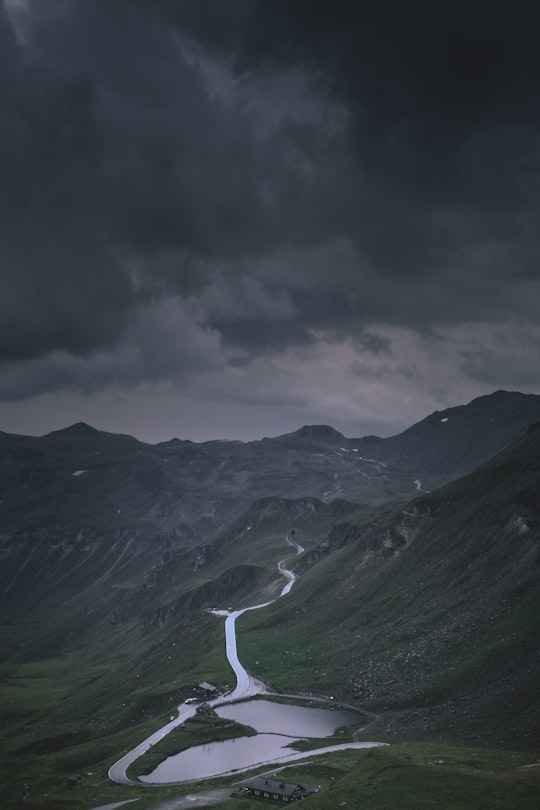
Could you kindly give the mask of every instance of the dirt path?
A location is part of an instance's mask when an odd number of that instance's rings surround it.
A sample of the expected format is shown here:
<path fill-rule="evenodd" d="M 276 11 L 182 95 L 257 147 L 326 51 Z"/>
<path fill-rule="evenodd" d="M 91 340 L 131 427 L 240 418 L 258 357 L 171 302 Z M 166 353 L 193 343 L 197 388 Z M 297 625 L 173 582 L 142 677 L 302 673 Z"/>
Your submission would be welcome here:
<path fill-rule="evenodd" d="M 147 804 L 147 796 L 145 796 L 144 808 L 147 810 L 184 810 L 187 808 L 193 808 L 211 806 L 226 801 L 230 796 L 232 792 L 231 788 L 222 788 L 196 793 L 191 793 L 186 796 L 165 800 L 153 799 L 151 805 Z M 130 803 L 139 801 L 141 797 L 113 803 L 93 808 L 93 810 L 114 810 Z"/>
<path fill-rule="evenodd" d="M 222 789 L 218 789 L 196 793 L 152 805 L 151 810 L 185 810 L 185 808 L 202 807 L 218 804 L 227 800 L 230 796 L 232 792 L 228 787 Z"/>

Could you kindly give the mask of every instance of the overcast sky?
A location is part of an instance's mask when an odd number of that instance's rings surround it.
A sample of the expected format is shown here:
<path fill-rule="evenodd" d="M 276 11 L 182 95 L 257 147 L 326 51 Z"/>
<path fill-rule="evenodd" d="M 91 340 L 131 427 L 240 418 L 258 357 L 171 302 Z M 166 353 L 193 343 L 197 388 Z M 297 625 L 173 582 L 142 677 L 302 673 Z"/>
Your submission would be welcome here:
<path fill-rule="evenodd" d="M 392 435 L 429 414 L 501 388 L 540 394 L 540 129 L 540 4 L 533 0 L 7 0 L 0 1 L 0 430 L 38 435 L 81 420 L 108 431 L 130 433 L 150 443 L 171 438 L 256 438 L 289 432 L 307 424 L 328 423 L 349 436 Z"/>

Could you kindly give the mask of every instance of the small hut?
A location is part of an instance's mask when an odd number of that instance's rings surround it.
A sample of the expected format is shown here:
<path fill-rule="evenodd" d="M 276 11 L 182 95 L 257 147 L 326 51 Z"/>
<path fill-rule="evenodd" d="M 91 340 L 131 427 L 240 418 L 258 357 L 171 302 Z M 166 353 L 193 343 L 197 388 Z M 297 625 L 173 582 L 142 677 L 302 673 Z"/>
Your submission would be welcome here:
<path fill-rule="evenodd" d="M 215 695 L 217 692 L 217 687 L 205 681 L 203 681 L 198 684 L 198 688 L 207 695 Z"/>
<path fill-rule="evenodd" d="M 247 782 L 241 792 L 246 795 L 256 798 L 277 801 L 286 803 L 303 799 L 317 792 L 318 788 L 310 786 L 305 787 L 297 783 L 291 783 L 259 776 Z"/>

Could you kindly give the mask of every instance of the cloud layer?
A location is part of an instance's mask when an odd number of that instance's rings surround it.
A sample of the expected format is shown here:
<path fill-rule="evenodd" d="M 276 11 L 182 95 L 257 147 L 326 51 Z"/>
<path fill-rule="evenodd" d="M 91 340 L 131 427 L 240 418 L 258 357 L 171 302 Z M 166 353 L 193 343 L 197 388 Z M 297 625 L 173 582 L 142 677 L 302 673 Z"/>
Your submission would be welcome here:
<path fill-rule="evenodd" d="M 532 3 L 418 2 L 411 8 L 396 0 L 373 3 L 260 0 L 128 0 L 4 0 L 0 4 L 0 267 L 0 421 L 33 433 L 77 409 L 99 425 L 115 429 L 113 400 L 130 409 L 131 431 L 154 440 L 162 438 L 141 402 L 153 399 L 170 415 L 161 428 L 179 434 L 189 422 L 197 436 L 271 434 L 310 421 L 326 421 L 351 432 L 397 430 L 429 411 L 501 387 L 538 391 L 540 309 L 538 256 L 540 59 L 534 38 L 540 12 Z"/>

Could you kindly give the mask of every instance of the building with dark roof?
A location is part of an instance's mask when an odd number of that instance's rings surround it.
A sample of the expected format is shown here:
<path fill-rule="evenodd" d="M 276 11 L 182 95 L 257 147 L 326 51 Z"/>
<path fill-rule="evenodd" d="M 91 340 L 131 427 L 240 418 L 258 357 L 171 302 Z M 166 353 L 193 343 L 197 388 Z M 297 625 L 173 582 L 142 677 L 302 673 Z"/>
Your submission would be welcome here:
<path fill-rule="evenodd" d="M 205 693 L 212 694 L 216 692 L 217 690 L 216 686 L 213 685 L 208 682 L 204 681 L 203 681 L 198 684 L 199 689 L 205 692 Z"/>
<path fill-rule="evenodd" d="M 274 779 L 270 779 L 264 776 L 258 776 L 246 783 L 244 787 L 240 792 L 255 798 L 284 802 L 290 802 L 303 799 L 318 791 L 318 788 L 310 786 L 305 787 L 297 783 L 289 783 Z"/>

